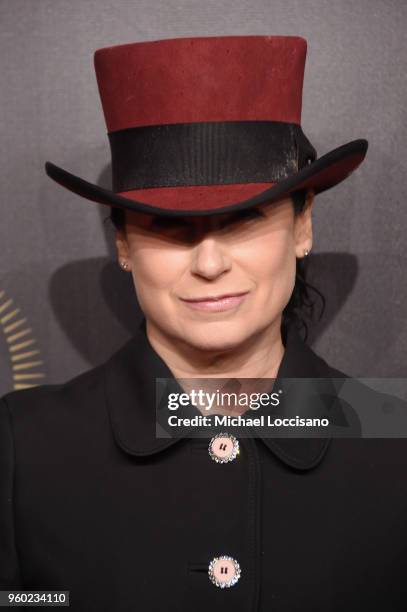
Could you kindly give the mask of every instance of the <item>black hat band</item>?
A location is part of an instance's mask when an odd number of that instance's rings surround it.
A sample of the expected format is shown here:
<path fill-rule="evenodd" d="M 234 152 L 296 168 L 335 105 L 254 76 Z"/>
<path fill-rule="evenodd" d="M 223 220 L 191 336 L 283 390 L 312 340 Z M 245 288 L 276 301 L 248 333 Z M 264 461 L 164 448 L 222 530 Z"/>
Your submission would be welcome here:
<path fill-rule="evenodd" d="M 203 122 L 144 126 L 116 131 L 108 134 L 111 149 L 113 189 L 115 193 L 145 188 L 224 184 L 278 182 L 297 172 L 306 165 L 316 159 L 316 152 L 298 124 L 269 121 L 227 121 L 223 122 Z"/>

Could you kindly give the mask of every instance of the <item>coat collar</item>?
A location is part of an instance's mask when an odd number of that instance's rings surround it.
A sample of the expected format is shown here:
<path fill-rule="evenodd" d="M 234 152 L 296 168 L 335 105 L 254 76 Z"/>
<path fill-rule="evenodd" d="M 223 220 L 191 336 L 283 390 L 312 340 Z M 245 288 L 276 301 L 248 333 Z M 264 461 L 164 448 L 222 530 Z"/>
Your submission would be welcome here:
<path fill-rule="evenodd" d="M 104 371 L 105 393 L 112 430 L 116 443 L 125 451 L 134 456 L 145 457 L 159 453 L 176 443 L 180 438 L 156 438 L 155 398 L 155 378 L 166 378 L 175 380 L 171 371 L 150 344 L 146 332 L 145 319 L 136 334 L 103 364 Z M 318 378 L 345 377 L 346 375 L 332 368 L 311 349 L 301 338 L 296 328 L 292 325 L 288 328 L 284 355 L 278 371 L 277 378 Z M 283 462 L 293 468 L 304 470 L 310 469 L 318 465 L 324 456 L 330 443 L 330 438 L 270 438 L 262 437 L 260 432 L 259 436 L 267 447 Z"/>

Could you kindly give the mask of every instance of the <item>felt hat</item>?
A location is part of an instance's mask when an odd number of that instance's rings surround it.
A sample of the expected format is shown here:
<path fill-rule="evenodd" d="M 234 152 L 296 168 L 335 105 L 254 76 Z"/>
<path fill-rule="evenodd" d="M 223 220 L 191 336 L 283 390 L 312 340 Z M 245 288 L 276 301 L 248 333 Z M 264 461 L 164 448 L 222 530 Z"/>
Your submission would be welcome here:
<path fill-rule="evenodd" d="M 99 49 L 94 54 L 95 70 L 110 144 L 112 164 L 112 190 L 106 189 L 74 175 L 50 162 L 45 163 L 46 173 L 57 182 L 77 194 L 91 201 L 136 211 L 169 216 L 225 213 L 280 199 L 296 191 L 311 189 L 317 194 L 329 189 L 349 176 L 364 159 L 368 144 L 365 139 L 358 139 L 344 144 L 319 157 L 301 128 L 302 93 L 307 44 L 305 39 L 295 36 L 246 36 L 240 35 L 178 38 L 127 44 Z"/>

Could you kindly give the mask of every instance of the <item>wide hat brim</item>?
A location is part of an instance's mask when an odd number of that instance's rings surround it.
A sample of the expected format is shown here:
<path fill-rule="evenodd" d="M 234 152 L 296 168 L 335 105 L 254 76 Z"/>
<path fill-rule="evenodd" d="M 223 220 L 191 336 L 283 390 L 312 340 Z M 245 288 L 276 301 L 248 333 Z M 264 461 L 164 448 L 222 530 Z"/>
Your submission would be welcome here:
<path fill-rule="evenodd" d="M 312 190 L 318 194 L 337 185 L 350 175 L 364 160 L 369 145 L 366 139 L 358 139 L 345 144 L 318 158 L 295 173 L 276 183 L 250 183 L 165 187 L 158 187 L 147 189 L 139 189 L 118 193 L 101 187 L 76 176 L 48 161 L 44 164 L 47 175 L 59 184 L 87 200 L 106 205 L 144 213 L 165 216 L 196 216 L 225 213 L 242 210 L 258 205 L 282 199 L 295 191 Z"/>

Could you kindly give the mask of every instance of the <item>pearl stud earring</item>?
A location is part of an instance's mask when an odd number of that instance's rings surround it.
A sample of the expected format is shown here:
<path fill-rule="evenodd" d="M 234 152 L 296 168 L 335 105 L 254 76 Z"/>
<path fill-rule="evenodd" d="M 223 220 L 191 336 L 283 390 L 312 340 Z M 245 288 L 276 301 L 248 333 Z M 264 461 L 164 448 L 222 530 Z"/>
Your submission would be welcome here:
<path fill-rule="evenodd" d="M 127 270 L 129 266 L 127 262 L 123 260 L 120 262 L 120 266 L 125 270 Z"/>

